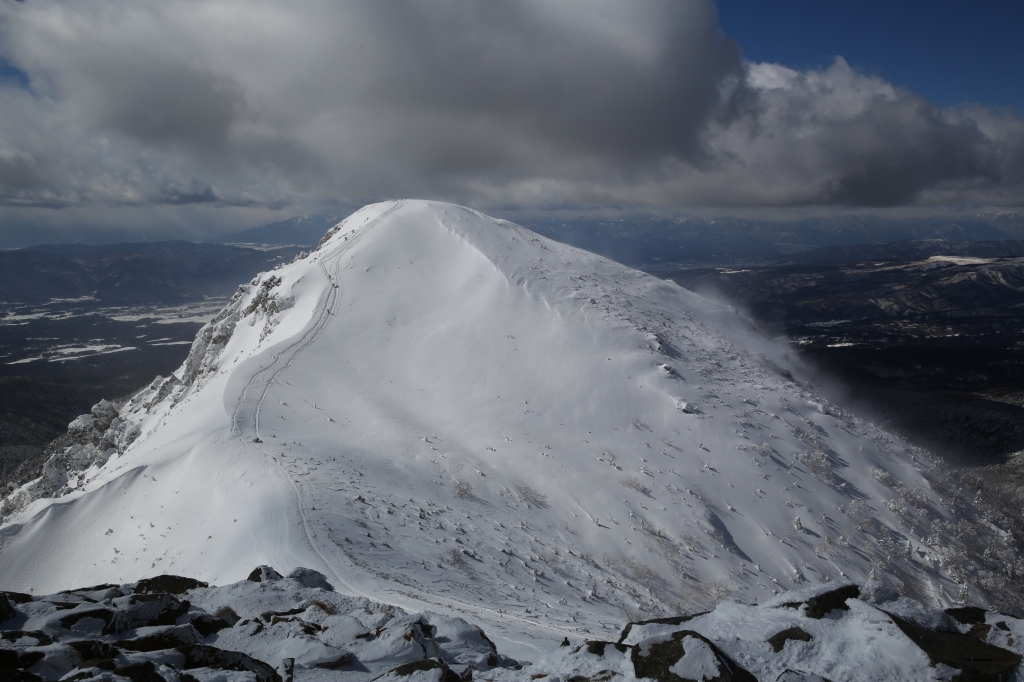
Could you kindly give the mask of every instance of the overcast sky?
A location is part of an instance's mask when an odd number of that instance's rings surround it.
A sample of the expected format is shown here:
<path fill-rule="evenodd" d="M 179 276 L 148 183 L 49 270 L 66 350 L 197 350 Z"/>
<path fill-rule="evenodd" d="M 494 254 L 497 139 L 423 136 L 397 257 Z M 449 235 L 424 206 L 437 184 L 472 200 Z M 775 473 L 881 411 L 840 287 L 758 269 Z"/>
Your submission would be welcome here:
<path fill-rule="evenodd" d="M 65 2 L 0 0 L 0 232 L 39 226 L 106 225 L 157 232 L 178 226 L 184 236 L 265 222 L 332 205 L 341 213 L 368 201 L 403 196 L 440 198 L 496 211 L 620 207 L 660 210 L 862 210 L 1020 207 L 1024 202 L 1024 121 L 1012 111 L 985 104 L 938 105 L 837 55 L 810 66 L 750 61 L 720 23 L 716 3 L 703 0 L 525 0 L 518 2 L 472 2 L 459 0 L 268 3 L 253 1 Z"/>

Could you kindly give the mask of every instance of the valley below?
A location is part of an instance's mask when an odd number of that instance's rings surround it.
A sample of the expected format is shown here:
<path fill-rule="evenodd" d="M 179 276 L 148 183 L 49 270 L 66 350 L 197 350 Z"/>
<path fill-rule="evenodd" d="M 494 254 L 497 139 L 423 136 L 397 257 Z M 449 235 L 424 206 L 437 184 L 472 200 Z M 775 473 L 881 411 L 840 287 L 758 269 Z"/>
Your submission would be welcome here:
<path fill-rule="evenodd" d="M 961 467 L 995 464 L 1024 449 L 1024 258 L 1016 257 L 1021 243 L 958 245 L 955 252 L 987 255 L 939 255 L 952 250 L 949 243 L 937 240 L 805 253 L 810 262 L 815 254 L 824 261 L 782 265 L 699 268 L 662 274 L 684 287 L 729 303 L 752 317 L 767 335 L 784 338 L 794 350 L 820 372 L 814 383 L 854 409 Z"/>
<path fill-rule="evenodd" d="M 68 423 L 101 399 L 124 400 L 158 375 L 170 375 L 185 359 L 197 331 L 223 307 L 233 290 L 259 272 L 296 256 L 302 247 L 274 245 L 251 247 L 165 242 L 100 246 L 52 245 L 0 252 L 0 491 L 37 477 L 48 444 L 66 431 Z"/>

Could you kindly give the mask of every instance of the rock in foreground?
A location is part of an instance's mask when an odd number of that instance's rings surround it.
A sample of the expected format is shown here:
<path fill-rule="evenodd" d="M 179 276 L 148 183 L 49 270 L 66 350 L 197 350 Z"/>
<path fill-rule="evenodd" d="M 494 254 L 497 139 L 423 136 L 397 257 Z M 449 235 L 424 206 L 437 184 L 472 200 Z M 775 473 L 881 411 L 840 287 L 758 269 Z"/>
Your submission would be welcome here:
<path fill-rule="evenodd" d="M 400 676 L 416 673 L 418 679 L 469 679 L 473 672 L 518 665 L 498 653 L 483 631 L 461 619 L 431 614 L 408 614 L 395 607 L 334 592 L 320 573 L 301 568 L 284 578 L 267 566 L 255 571 L 261 578 L 218 587 L 176 576 L 163 576 L 123 585 L 100 585 L 41 597 L 0 591 L 0 680 L 130 680 L 134 682 L 286 682 L 289 678 L 314 679 L 327 673 L 333 679 L 369 680 L 392 671 Z"/>
<path fill-rule="evenodd" d="M 826 585 L 781 595 L 759 606 L 726 601 L 709 613 L 629 623 L 616 641 L 550 639 L 551 652 L 523 665 L 500 654 L 481 629 L 461 619 L 431 613 L 408 614 L 393 606 L 335 593 L 323 576 L 309 569 L 298 569 L 285 578 L 268 566 L 260 566 L 249 580 L 218 588 L 178 576 L 163 576 L 123 585 L 100 585 L 41 597 L 0 591 L 0 680 L 104 680 L 108 682 L 278 682 L 327 679 L 453 682 L 478 678 L 494 682 L 543 679 L 548 682 L 711 681 L 968 680 L 986 682 L 1018 681 L 1024 644 L 1024 620 L 970 606 L 939 611 L 897 594 L 879 583 Z"/>

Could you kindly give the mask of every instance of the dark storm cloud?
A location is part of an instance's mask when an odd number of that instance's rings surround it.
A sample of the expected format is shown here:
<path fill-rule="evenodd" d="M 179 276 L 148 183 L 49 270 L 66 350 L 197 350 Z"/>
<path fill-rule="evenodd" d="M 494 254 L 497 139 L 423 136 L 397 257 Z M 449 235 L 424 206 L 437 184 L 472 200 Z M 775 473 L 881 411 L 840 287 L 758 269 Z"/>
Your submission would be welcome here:
<path fill-rule="evenodd" d="M 722 79 L 740 74 L 741 64 L 737 47 L 716 35 L 716 14 L 711 4 L 641 2 L 617 7 L 604 3 L 591 3 L 592 16 L 587 16 L 587 3 L 567 3 L 562 10 L 533 3 L 371 3 L 362 16 L 370 36 L 385 36 L 385 54 L 373 53 L 381 66 L 365 93 L 377 102 L 412 111 L 466 121 L 493 121 L 517 134 L 541 140 L 564 152 L 602 155 L 621 160 L 643 160 L 669 155 L 690 156 L 697 150 L 697 137 L 706 119 L 718 104 Z M 444 165 L 444 148 L 432 150 Z"/>
<path fill-rule="evenodd" d="M 15 198 L 25 193 L 30 192 L 42 186 L 43 182 L 38 173 L 33 160 L 26 155 L 16 153 L 9 156 L 0 156 L 0 197 Z"/>
<path fill-rule="evenodd" d="M 858 206 L 887 207 L 909 204 L 924 191 L 942 182 L 974 179 L 995 184 L 1001 177 L 994 147 L 973 124 L 960 122 L 952 123 L 940 120 L 925 102 L 879 103 L 858 120 L 836 126 L 829 139 L 823 141 L 837 157 L 842 173 L 823 190 L 821 202 Z"/>
<path fill-rule="evenodd" d="M 906 94 L 892 100 L 876 99 L 859 115 L 847 120 L 836 121 L 826 128 L 818 141 L 824 153 L 831 155 L 838 171 L 836 178 L 824 187 L 820 200 L 824 203 L 879 207 L 899 206 L 912 202 L 924 191 L 945 182 L 975 181 L 994 186 L 1001 178 L 999 144 L 987 138 L 973 121 L 949 118 L 924 100 Z"/>
<path fill-rule="evenodd" d="M 187 185 L 167 185 L 161 188 L 160 196 L 155 198 L 155 203 L 178 204 L 189 204 L 214 203 L 220 201 L 211 187 L 197 181 Z"/>
<path fill-rule="evenodd" d="M 106 73 L 118 72 L 117 79 L 95 78 L 95 82 L 102 87 L 101 100 L 105 107 L 98 112 L 97 123 L 113 129 L 144 143 L 159 145 L 183 145 L 199 153 L 222 153 L 227 146 L 229 130 L 244 109 L 243 89 L 229 77 L 199 70 L 181 64 L 157 64 L 143 68 L 139 63 L 119 68 L 116 64 L 110 64 L 101 70 Z"/>
<path fill-rule="evenodd" d="M 995 115 L 986 109 L 939 109 L 917 96 L 874 77 L 857 73 L 840 58 L 827 69 L 802 73 L 772 64 L 750 64 L 730 118 L 710 122 L 705 137 L 712 161 L 696 170 L 678 166 L 662 185 L 663 195 L 677 192 L 690 203 L 700 203 L 700 196 L 711 197 L 709 203 L 722 205 L 773 206 L 836 205 L 870 207 L 893 207 L 915 203 L 938 204 L 969 200 L 1020 203 L 1024 198 L 1024 188 L 1013 160 L 1024 139 L 1019 118 Z"/>
<path fill-rule="evenodd" d="M 887 206 L 982 201 L 1010 204 L 1024 202 L 1024 135 L 1019 118 L 983 109 L 938 109 L 912 94 L 855 71 L 840 60 L 824 70 L 797 72 L 777 65 L 743 63 L 738 47 L 721 34 L 711 0 L 576 0 L 482 3 L 459 0 L 279 4 L 220 0 L 125 5 L 106 1 L 60 3 L 43 1 L 0 5 L 0 58 L 24 78 L 0 80 L 0 203 L 24 205 L 175 205 L 187 203 L 249 206 L 403 195 L 431 196 L 480 204 L 551 206 L 578 203 L 740 206 Z"/>

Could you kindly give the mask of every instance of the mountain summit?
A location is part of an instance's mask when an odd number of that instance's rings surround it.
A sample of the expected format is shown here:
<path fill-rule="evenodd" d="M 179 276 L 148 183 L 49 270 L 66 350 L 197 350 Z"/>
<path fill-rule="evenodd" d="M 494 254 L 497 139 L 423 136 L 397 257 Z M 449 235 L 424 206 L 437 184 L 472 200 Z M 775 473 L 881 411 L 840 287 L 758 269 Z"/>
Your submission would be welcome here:
<path fill-rule="evenodd" d="M 73 423 L 66 447 L 49 461 L 42 477 L 6 498 L 0 538 L 0 572 L 8 589 L 47 592 L 87 584 L 131 581 L 163 571 L 220 584 L 241 579 L 255 565 L 316 567 L 340 590 L 415 610 L 448 609 L 488 624 L 488 632 L 524 647 L 543 633 L 611 633 L 621 620 L 703 610 L 730 594 L 747 603 L 830 580 L 881 580 L 937 606 L 1015 599 L 1008 577 L 984 563 L 979 547 L 992 547 L 996 569 L 1003 531 L 973 518 L 972 497 L 924 454 L 814 394 L 800 365 L 735 311 L 666 282 L 463 207 L 424 201 L 398 201 L 367 206 L 330 229 L 314 252 L 244 284 L 220 314 L 199 332 L 186 362 L 171 377 L 159 378 L 119 409 L 107 403 Z"/>

